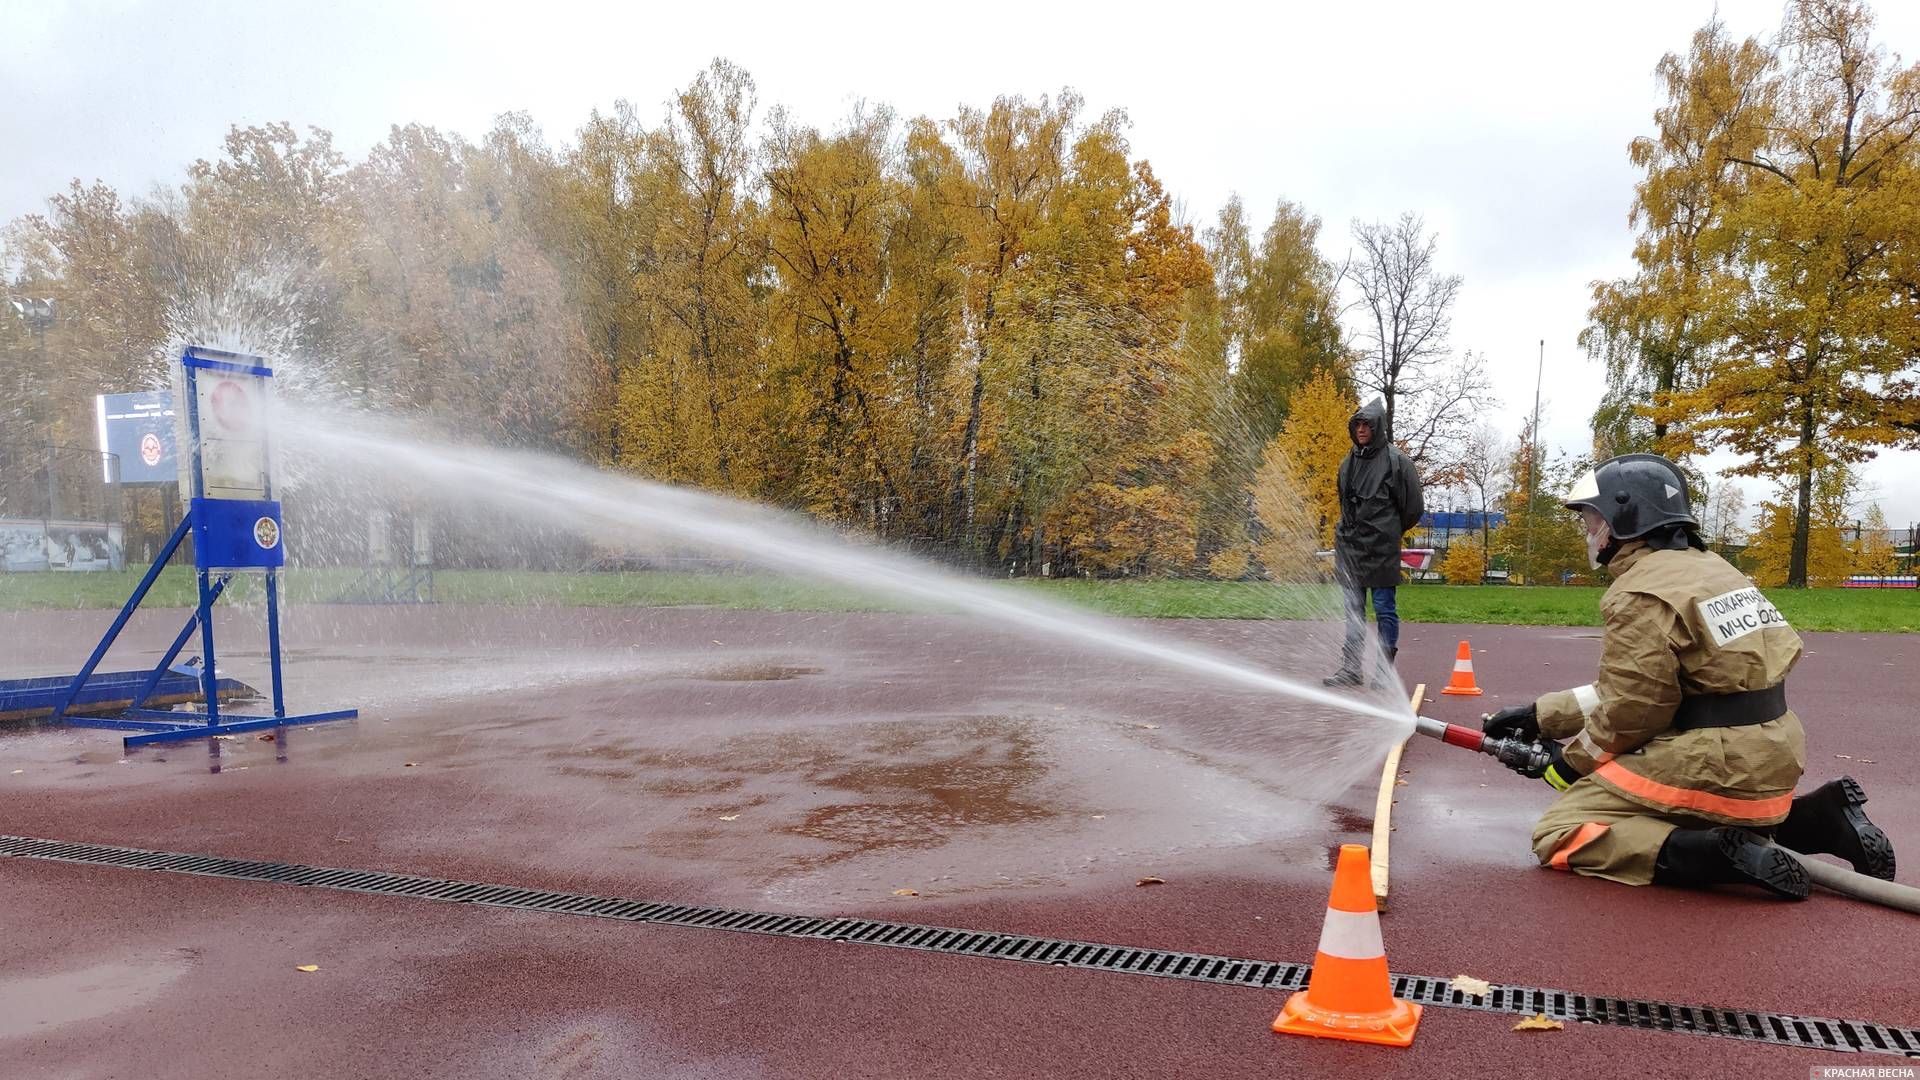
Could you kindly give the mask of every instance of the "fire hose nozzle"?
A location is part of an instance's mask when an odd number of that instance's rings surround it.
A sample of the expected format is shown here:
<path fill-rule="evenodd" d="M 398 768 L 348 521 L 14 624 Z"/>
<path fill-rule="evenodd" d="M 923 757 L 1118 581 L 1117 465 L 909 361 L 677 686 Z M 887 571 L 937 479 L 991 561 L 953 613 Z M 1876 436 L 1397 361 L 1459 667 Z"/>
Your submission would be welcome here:
<path fill-rule="evenodd" d="M 1511 768 L 1530 770 L 1544 769 L 1554 761 L 1553 754 L 1539 742 L 1527 742 L 1515 739 L 1484 739 L 1481 751 L 1494 757 Z"/>
<path fill-rule="evenodd" d="M 1438 739 L 1448 744 L 1475 751 L 1481 751 L 1486 737 L 1479 731 L 1425 717 L 1416 717 L 1416 731 L 1429 737 Z"/>
<path fill-rule="evenodd" d="M 1512 769 L 1543 769 L 1553 761 L 1552 753 L 1539 743 L 1512 739 L 1490 738 L 1480 731 L 1424 717 L 1416 717 L 1416 732 L 1452 745 L 1493 756 Z"/>

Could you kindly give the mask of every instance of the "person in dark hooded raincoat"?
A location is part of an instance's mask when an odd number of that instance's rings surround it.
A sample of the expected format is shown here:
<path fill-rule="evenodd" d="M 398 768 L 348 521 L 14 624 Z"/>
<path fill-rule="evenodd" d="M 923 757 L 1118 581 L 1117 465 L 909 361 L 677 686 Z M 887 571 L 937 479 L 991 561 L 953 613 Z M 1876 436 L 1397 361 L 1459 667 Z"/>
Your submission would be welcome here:
<path fill-rule="evenodd" d="M 1393 445 L 1383 400 L 1377 398 L 1355 411 L 1347 426 L 1353 447 L 1339 469 L 1337 481 L 1341 512 L 1334 543 L 1337 576 L 1344 592 L 1347 628 L 1340 670 L 1323 680 L 1327 685 L 1348 686 L 1362 684 L 1366 600 L 1371 595 L 1379 637 L 1389 665 L 1396 657 L 1399 624 L 1395 591 L 1401 580 L 1401 544 L 1403 535 L 1418 523 L 1424 512 L 1422 489 L 1413 461 Z"/>

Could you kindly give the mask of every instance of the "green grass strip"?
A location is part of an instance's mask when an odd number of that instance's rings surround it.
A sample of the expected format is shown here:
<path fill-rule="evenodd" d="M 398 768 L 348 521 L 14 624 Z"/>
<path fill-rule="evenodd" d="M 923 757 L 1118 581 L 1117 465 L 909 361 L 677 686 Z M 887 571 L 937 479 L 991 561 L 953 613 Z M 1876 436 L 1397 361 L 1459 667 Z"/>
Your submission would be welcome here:
<path fill-rule="evenodd" d="M 442 603 L 606 607 L 694 606 L 769 611 L 902 611 L 916 605 L 840 586 L 753 573 L 629 572 L 576 572 L 445 570 L 435 573 L 436 595 Z M 1338 608 L 1330 586 L 1183 580 L 1025 580 L 1001 585 L 1120 617 L 1249 619 L 1319 617 Z M 1573 626 L 1597 625 L 1601 588 L 1411 585 L 1398 590 L 1400 616 L 1409 622 Z M 1920 633 L 1920 590 L 1776 589 L 1767 593 L 1793 625 L 1803 630 Z M 125 601 L 145 567 L 119 572 L 0 574 L 0 611 L 43 609 L 112 609 Z M 282 576 L 290 603 L 325 603 L 340 597 L 360 575 L 358 570 L 294 568 Z M 169 566 L 150 595 L 148 605 L 186 607 L 195 601 L 193 571 Z M 229 592 L 238 603 L 259 600 L 259 575 L 240 574 Z"/>

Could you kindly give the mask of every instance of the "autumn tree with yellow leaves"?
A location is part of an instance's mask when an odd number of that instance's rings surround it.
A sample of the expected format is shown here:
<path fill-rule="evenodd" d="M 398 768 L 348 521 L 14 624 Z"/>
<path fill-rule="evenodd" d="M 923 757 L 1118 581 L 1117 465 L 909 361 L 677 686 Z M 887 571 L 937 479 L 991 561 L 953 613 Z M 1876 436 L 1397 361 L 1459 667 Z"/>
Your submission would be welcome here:
<path fill-rule="evenodd" d="M 1320 565 L 1312 553 L 1332 547 L 1340 513 L 1338 470 L 1353 446 L 1347 425 L 1356 407 L 1350 396 L 1339 389 L 1331 373 L 1320 370 L 1293 394 L 1293 406 L 1279 434 L 1268 444 L 1251 492 L 1261 529 L 1255 551 L 1272 577 L 1295 580 L 1319 573 Z"/>
<path fill-rule="evenodd" d="M 1881 447 L 1920 444 L 1920 321 L 1914 314 L 1920 239 L 1920 65 L 1896 68 L 1872 38 L 1873 13 L 1859 0 L 1794 0 L 1775 43 L 1733 42 L 1716 20 L 1696 34 L 1689 52 L 1661 62 L 1668 100 L 1656 116 L 1659 135 L 1635 142 L 1632 156 L 1643 171 L 1634 213 L 1641 230 L 1636 277 L 1597 285 L 1587 344 L 1607 359 L 1619 385 L 1596 419 L 1602 426 L 1629 429 L 1615 450 L 1634 448 L 1633 424 L 1660 450 L 1681 456 L 1720 446 L 1745 454 L 1742 474 L 1777 478 L 1790 488 L 1790 531 L 1780 583 L 1797 587 L 1832 576 L 1814 550 L 1820 475 L 1869 458 Z M 1767 537 L 1778 540 L 1780 509 L 1774 506 Z"/>
<path fill-rule="evenodd" d="M 1725 331 L 1721 318 L 1733 297 L 1727 279 L 1718 273 L 1709 240 L 1739 196 L 1739 177 L 1728 158 L 1732 148 L 1754 142 L 1758 117 L 1746 104 L 1754 99 L 1774 56 L 1756 41 L 1731 42 L 1717 21 L 1696 32 L 1689 55 L 1666 54 L 1655 69 L 1668 100 L 1654 114 L 1656 133 L 1633 140 L 1628 156 L 1643 173 L 1628 220 L 1638 229 L 1633 253 L 1640 269 L 1632 278 L 1594 283 L 1590 322 L 1580 335 L 1581 346 L 1605 363 L 1607 384 L 1593 419 L 1597 442 L 1606 456 L 1650 450 L 1665 444 L 1676 419 L 1652 413 L 1647 404 L 1696 385 L 1714 345 Z M 1735 135 L 1729 122 L 1745 127 Z"/>
<path fill-rule="evenodd" d="M 1205 490 L 1200 541 L 1203 557 L 1218 561 L 1217 573 L 1236 577 L 1243 568 L 1257 517 L 1248 513 L 1248 497 L 1272 440 L 1279 435 L 1293 408 L 1293 394 L 1307 386 L 1315 371 L 1327 373 L 1340 393 L 1350 396 L 1352 361 L 1336 312 L 1336 270 L 1318 251 L 1321 222 L 1296 203 L 1280 200 L 1267 226 L 1257 234 L 1239 197 L 1230 198 L 1204 237 L 1215 288 L 1195 295 L 1202 302 L 1189 316 L 1188 352 L 1204 369 L 1203 379 L 1214 386 L 1208 428 L 1215 433 L 1216 455 Z"/>
<path fill-rule="evenodd" d="M 1815 476 L 1811 521 L 1807 529 L 1807 584 L 1817 588 L 1838 586 L 1853 572 L 1854 554 L 1847 544 L 1843 530 L 1850 523 L 1849 507 L 1857 483 L 1846 468 L 1832 465 Z M 1796 543 L 1796 488 L 1790 483 L 1782 483 L 1772 498 L 1761 502 L 1758 521 L 1745 555 L 1755 581 L 1764 588 L 1788 585 Z"/>
<path fill-rule="evenodd" d="M 765 222 L 756 195 L 759 179 L 751 124 L 757 100 L 752 78 L 731 63 L 717 61 L 672 101 L 666 121 L 649 139 L 649 167 L 639 175 L 640 195 L 649 204 L 650 232 L 642 241 L 628 285 L 639 293 L 649 330 L 644 352 L 622 374 L 619 402 L 623 462 L 656 478 L 742 495 L 760 494 L 767 444 L 758 373 L 759 338 L 765 323 Z"/>
<path fill-rule="evenodd" d="M 1498 502 L 1505 521 L 1488 537 L 1488 551 L 1503 558 L 1515 583 L 1554 584 L 1591 572 L 1579 517 L 1562 506 L 1562 495 L 1588 466 L 1583 459 L 1549 455 L 1547 447 L 1535 438 L 1532 420 L 1527 421 L 1503 465 L 1503 494 Z"/>
<path fill-rule="evenodd" d="M 578 452 L 590 393 L 611 389 L 608 383 L 590 384 L 583 331 L 573 311 L 564 274 L 546 255 L 515 194 L 540 180 L 524 174 L 534 168 L 550 175 L 552 164 L 543 154 L 516 160 L 501 137 L 477 147 L 425 127 L 397 128 L 343 179 L 340 214 L 356 222 L 329 241 L 335 264 L 346 268 L 342 318 L 355 333 L 348 378 L 377 363 L 387 403 L 436 420 L 442 428 L 481 432 L 491 440 Z"/>
<path fill-rule="evenodd" d="M 1208 391 L 1221 373 L 1207 365 L 1207 355 L 1185 347 L 1185 330 L 1196 294 L 1210 287 L 1210 267 L 1190 227 L 1174 222 L 1173 201 L 1145 161 L 1127 164 L 1125 143 L 1116 138 L 1087 152 L 1108 154 L 1111 191 L 1118 196 L 1113 223 L 1100 231 L 1118 246 L 1110 260 L 1119 270 L 1100 308 L 1097 326 L 1100 352 L 1085 357 L 1093 373 L 1082 414 L 1105 420 L 1090 431 L 1080 474 L 1094 481 L 1082 486 L 1068 473 L 1054 503 L 1061 507 L 1066 543 L 1089 553 L 1080 564 L 1096 571 L 1148 572 L 1187 569 L 1195 560 L 1200 505 L 1198 496 L 1216 452 L 1214 435 L 1207 427 Z M 1095 554 L 1112 534 L 1129 537 L 1151 560 L 1115 561 Z M 1110 529 L 1074 528 L 1102 517 L 1114 523 Z"/>
<path fill-rule="evenodd" d="M 780 286 L 770 296 L 767 372 L 775 390 L 767 399 L 774 416 L 769 426 L 781 449 L 769 463 L 814 513 L 838 521 L 862 520 L 872 529 L 885 516 L 904 511 L 902 487 L 895 477 L 905 466 L 892 434 L 904 428 L 892 414 L 900 398 L 893 392 L 887 364 L 898 343 L 898 324 L 885 287 L 887 232 L 898 201 L 888 159 L 893 117 L 886 110 L 861 111 L 839 132 L 827 136 L 793 125 L 784 114 L 775 116 L 766 173 L 768 245 Z"/>
<path fill-rule="evenodd" d="M 1853 574 L 1881 577 L 1897 574 L 1899 569 L 1899 555 L 1889 531 L 1883 509 L 1876 503 L 1871 506 L 1858 524 L 1857 535 L 1850 547 L 1852 558 L 1851 570 Z"/>
<path fill-rule="evenodd" d="M 7 401 L 0 409 L 10 432 L 38 432 L 44 444 L 83 446 L 93 444 L 93 395 L 103 386 L 150 384 L 160 371 L 150 343 L 165 336 L 170 298 L 165 288 L 166 254 L 142 240 L 168 232 L 165 216 L 125 203 L 105 184 L 82 185 L 77 179 L 67 190 L 48 199 L 48 213 L 28 217 L 13 225 L 8 252 L 18 268 L 8 293 L 18 306 L 0 303 L 7 362 L 0 365 Z"/>
<path fill-rule="evenodd" d="M 285 380 L 488 444 L 538 447 L 658 479 L 764 500 L 879 538 L 1018 573 L 1126 575 L 1243 569 L 1256 519 L 1249 489 L 1275 436 L 1306 430 L 1317 400 L 1350 396 L 1351 364 L 1334 309 L 1334 272 L 1317 251 L 1318 219 L 1285 201 L 1257 237 L 1235 201 L 1202 240 L 1129 137 L 1124 113 L 1085 116 L 1079 96 L 1004 97 L 944 121 L 865 105 L 826 128 L 760 105 L 752 77 L 723 59 L 704 69 L 654 117 L 624 102 L 590 115 L 567 145 L 551 146 L 524 115 L 506 114 L 477 143 L 421 125 L 398 125 L 359 162 L 346 159 L 326 132 L 278 123 L 232 129 L 216 155 L 192 165 L 179 195 L 126 202 L 107 186 L 75 187 L 5 233 L 6 307 L 0 309 L 0 387 L 9 388 L 9 433 L 86 442 L 92 394 L 155 385 L 169 344 L 213 332 L 222 343 L 300 357 Z M 1312 453 L 1344 454 L 1345 401 Z M 13 317 L 34 296 L 54 299 L 48 319 Z M 1315 495 L 1309 550 L 1332 519 Z M 1300 481 L 1315 488 L 1333 474 L 1313 463 Z"/>
<path fill-rule="evenodd" d="M 1478 585 L 1483 581 L 1488 564 L 1487 548 L 1478 537 L 1464 536 L 1451 540 L 1438 569 L 1448 584 Z"/>

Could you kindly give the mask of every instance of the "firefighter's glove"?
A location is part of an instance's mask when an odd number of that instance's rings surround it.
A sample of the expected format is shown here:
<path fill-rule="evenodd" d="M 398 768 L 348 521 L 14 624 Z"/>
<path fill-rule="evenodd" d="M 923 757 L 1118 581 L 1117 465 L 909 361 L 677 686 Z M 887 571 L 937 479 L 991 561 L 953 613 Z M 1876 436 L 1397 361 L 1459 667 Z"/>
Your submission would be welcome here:
<path fill-rule="evenodd" d="M 1557 791 L 1564 792 L 1585 775 L 1565 759 L 1562 744 L 1555 742 L 1546 742 L 1543 747 L 1550 753 L 1551 759 L 1543 765 L 1515 769 L 1530 778 L 1542 779 Z"/>
<path fill-rule="evenodd" d="M 1535 703 L 1530 704 L 1509 706 L 1487 716 L 1483 719 L 1483 732 L 1490 737 L 1516 740 L 1522 742 L 1532 742 L 1538 739 L 1540 731 Z"/>

